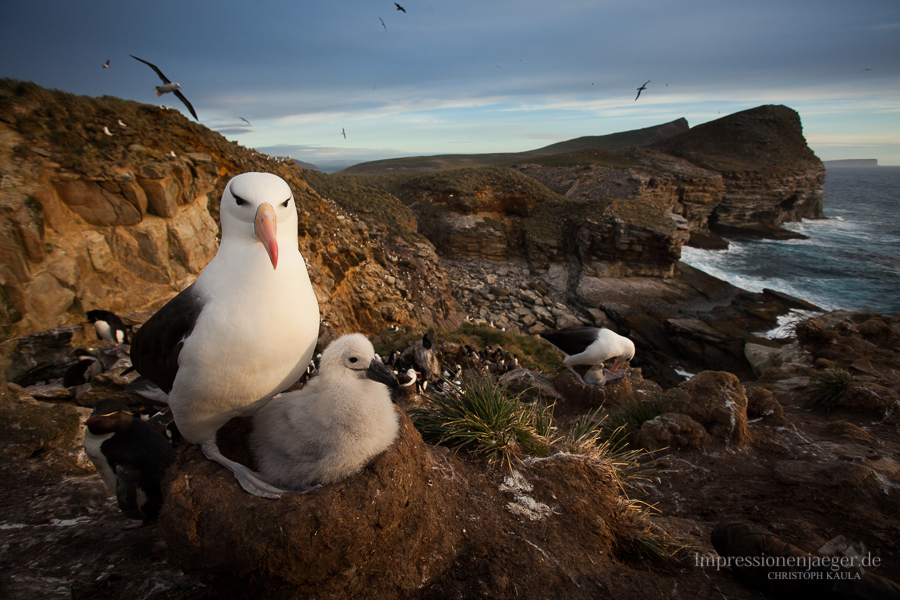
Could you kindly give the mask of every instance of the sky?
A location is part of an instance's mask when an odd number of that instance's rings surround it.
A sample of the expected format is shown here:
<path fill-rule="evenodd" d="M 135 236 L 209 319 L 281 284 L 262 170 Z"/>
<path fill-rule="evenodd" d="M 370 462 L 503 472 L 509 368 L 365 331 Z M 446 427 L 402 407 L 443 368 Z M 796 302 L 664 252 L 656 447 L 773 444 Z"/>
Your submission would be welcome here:
<path fill-rule="evenodd" d="M 0 2 L 0 76 L 33 81 L 42 86 L 90 96 L 109 95 L 179 109 L 190 118 L 184 106 L 171 93 L 158 99 L 151 88 L 162 83 L 152 70 L 128 56 L 133 54 L 158 66 L 169 79 L 179 83 L 204 125 L 241 144 L 277 156 L 291 156 L 329 171 L 363 161 L 403 156 L 525 151 L 581 136 L 607 134 L 656 125 L 684 117 L 693 126 L 764 104 L 784 104 L 799 112 L 807 141 L 820 159 L 877 158 L 880 165 L 900 165 L 900 0 L 401 0 L 405 13 L 385 0 L 181 0 L 177 1 L 13 0 Z M 638 100 L 635 90 L 648 80 Z"/>

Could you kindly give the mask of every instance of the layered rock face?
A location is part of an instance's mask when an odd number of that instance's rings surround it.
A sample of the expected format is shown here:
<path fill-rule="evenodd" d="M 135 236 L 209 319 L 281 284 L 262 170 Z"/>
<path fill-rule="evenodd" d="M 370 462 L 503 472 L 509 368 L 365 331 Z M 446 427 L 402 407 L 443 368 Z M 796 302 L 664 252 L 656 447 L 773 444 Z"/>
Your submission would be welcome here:
<path fill-rule="evenodd" d="M 653 144 L 653 149 L 682 158 L 700 167 L 720 172 L 725 189 L 722 197 L 709 219 L 712 229 L 726 235 L 745 234 L 775 228 L 784 222 L 823 217 L 822 195 L 825 173 L 825 167 L 806 144 L 799 115 L 789 107 L 768 105 L 744 111 L 693 128 L 689 131 Z"/>
<path fill-rule="evenodd" d="M 110 98 L 92 99 L 44 90 L 32 84 L 8 82 L 0 90 L 4 109 L 0 116 L 0 260 L 0 333 L 9 337 L 79 322 L 87 310 L 99 308 L 127 314 L 154 310 L 192 282 L 215 254 L 218 243 L 218 202 L 225 184 L 234 175 L 252 170 L 277 173 L 291 185 L 300 213 L 300 243 L 326 322 L 348 329 L 377 330 L 390 324 L 458 322 L 448 284 L 436 267 L 433 249 L 423 237 L 414 245 L 399 243 L 377 227 L 373 228 L 310 189 L 300 168 L 240 147 L 171 111 Z M 429 296 L 423 298 L 422 278 L 427 278 Z"/>

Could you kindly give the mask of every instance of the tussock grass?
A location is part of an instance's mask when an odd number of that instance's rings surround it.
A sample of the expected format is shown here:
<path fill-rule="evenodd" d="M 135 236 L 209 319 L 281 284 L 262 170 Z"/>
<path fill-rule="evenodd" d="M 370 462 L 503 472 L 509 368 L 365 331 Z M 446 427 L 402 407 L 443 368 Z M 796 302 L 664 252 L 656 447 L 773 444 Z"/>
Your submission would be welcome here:
<path fill-rule="evenodd" d="M 811 408 L 822 409 L 828 412 L 833 409 L 839 399 L 856 380 L 848 371 L 840 368 L 829 368 L 819 375 L 815 376 L 808 392 L 808 404 Z"/>
<path fill-rule="evenodd" d="M 669 570 L 676 570 L 692 549 L 698 549 L 685 542 L 677 539 L 664 530 L 657 522 L 658 510 L 639 501 L 629 500 L 621 500 L 620 505 L 620 511 L 624 516 L 627 523 L 628 533 L 620 537 L 618 551 L 626 555 L 636 556 L 642 559 L 649 559 L 660 563 Z"/>
<path fill-rule="evenodd" d="M 474 453 L 485 455 L 490 462 L 498 461 L 509 466 L 523 455 L 546 456 L 550 452 L 554 430 L 548 408 L 532 402 L 523 401 L 523 393 L 513 394 L 487 376 L 472 372 L 464 376 L 461 386 L 449 383 L 449 392 L 427 396 L 430 406 L 411 410 L 409 414 L 425 441 L 435 444 L 443 444 L 458 448 L 467 448 Z"/>
<path fill-rule="evenodd" d="M 606 427 L 606 431 L 609 438 L 624 445 L 633 432 L 639 430 L 643 423 L 653 419 L 661 413 L 654 403 L 635 398 L 633 398 L 612 411 Z"/>

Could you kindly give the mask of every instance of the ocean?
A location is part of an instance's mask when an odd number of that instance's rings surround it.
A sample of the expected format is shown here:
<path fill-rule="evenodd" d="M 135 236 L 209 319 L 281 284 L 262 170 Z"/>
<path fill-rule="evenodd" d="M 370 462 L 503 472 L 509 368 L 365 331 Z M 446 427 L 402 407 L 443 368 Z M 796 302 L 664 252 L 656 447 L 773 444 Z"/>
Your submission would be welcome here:
<path fill-rule="evenodd" d="M 784 224 L 784 228 L 804 234 L 809 239 L 780 241 L 769 240 L 733 242 L 727 251 L 713 251 L 684 247 L 682 261 L 741 288 L 756 292 L 769 288 L 806 300 L 826 310 L 844 309 L 854 311 L 873 310 L 886 316 L 900 311 L 900 167 L 878 167 L 868 168 L 832 168 L 827 171 L 823 202 L 826 219 Z"/>

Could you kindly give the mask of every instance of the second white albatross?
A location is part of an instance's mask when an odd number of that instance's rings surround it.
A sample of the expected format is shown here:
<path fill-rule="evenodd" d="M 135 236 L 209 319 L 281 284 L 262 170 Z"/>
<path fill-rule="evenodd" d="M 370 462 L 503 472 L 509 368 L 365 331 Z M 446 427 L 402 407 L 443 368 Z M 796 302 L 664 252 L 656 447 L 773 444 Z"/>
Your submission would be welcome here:
<path fill-rule="evenodd" d="M 298 243 L 298 215 L 290 188 L 279 176 L 265 173 L 247 173 L 234 177 L 225 188 L 220 205 L 221 241 L 217 254 L 192 284 L 154 314 L 135 334 L 130 354 L 136 370 L 166 393 L 177 426 L 184 439 L 200 445 L 206 457 L 230 469 L 245 490 L 261 497 L 276 498 L 284 491 L 265 481 L 250 469 L 223 456 L 215 443 L 218 430 L 234 416 L 252 416 L 280 392 L 296 382 L 309 364 L 318 338 L 319 308 Z"/>
<path fill-rule="evenodd" d="M 593 368 L 612 358 L 616 358 L 611 372 L 616 373 L 623 364 L 633 359 L 635 354 L 635 347 L 633 341 L 606 328 L 586 327 L 571 327 L 542 333 L 540 336 L 567 355 L 563 362 L 582 384 L 586 384 L 585 380 L 572 368 L 577 365 L 585 365 Z"/>

